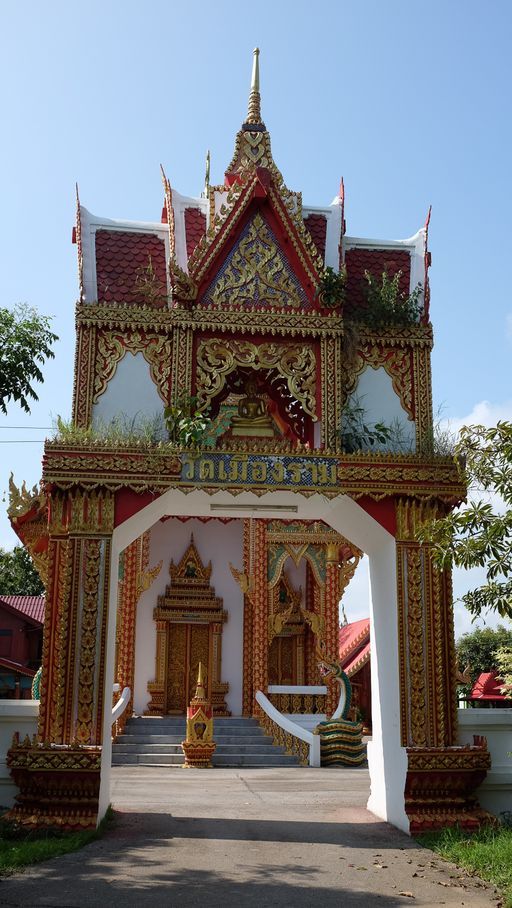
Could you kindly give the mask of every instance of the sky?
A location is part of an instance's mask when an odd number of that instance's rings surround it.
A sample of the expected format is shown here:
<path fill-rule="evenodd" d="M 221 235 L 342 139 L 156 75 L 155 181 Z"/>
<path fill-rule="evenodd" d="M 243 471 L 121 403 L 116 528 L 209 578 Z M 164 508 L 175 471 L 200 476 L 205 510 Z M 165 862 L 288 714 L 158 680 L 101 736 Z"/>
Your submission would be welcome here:
<path fill-rule="evenodd" d="M 13 405 L 0 421 L 0 495 L 7 486 L 9 472 L 31 484 L 39 481 L 42 441 L 57 414 L 70 416 L 74 349 L 74 307 L 77 296 L 76 248 L 71 243 L 77 181 L 82 203 L 96 215 L 134 220 L 159 220 L 162 204 L 160 162 L 178 193 L 197 196 L 203 187 L 205 150 L 212 149 L 211 182 L 220 182 L 246 111 L 253 47 L 259 45 L 263 118 L 271 134 L 274 157 L 291 189 L 302 191 L 305 204 L 329 205 L 345 177 L 347 233 L 372 238 L 407 238 L 422 226 L 431 203 L 431 314 L 436 338 L 432 359 L 434 404 L 454 426 L 512 417 L 512 393 L 509 364 L 512 351 L 512 294 L 507 259 L 511 189 L 510 44 L 512 5 L 508 0 L 433 0 L 427 4 L 402 0 L 262 1 L 253 6 L 221 0 L 188 4 L 171 0 L 71 3 L 3 2 L 0 41 L 3 139 L 0 143 L 0 306 L 24 302 L 53 317 L 59 340 L 30 417 Z M 365 612 L 365 567 L 359 571 L 350 593 L 350 619 Z M 8 549 L 17 543 L 1 507 L 0 545 Z M 456 606 L 457 632 L 469 628 L 469 617 Z M 475 580 L 457 574 L 455 588 L 458 596 Z"/>

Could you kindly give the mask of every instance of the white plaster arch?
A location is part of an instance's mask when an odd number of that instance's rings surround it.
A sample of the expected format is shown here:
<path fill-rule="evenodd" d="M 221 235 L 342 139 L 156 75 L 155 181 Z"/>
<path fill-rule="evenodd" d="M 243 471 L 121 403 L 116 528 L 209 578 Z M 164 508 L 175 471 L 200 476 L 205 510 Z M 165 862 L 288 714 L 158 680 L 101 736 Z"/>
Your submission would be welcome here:
<path fill-rule="evenodd" d="M 105 688 L 102 764 L 98 820 L 103 817 L 110 802 L 111 740 L 111 693 L 114 676 L 117 588 L 119 556 L 123 549 L 164 516 L 172 515 L 203 516 L 231 516 L 273 518 L 280 517 L 324 521 L 368 554 L 370 563 L 370 608 L 373 740 L 368 749 L 371 789 L 367 808 L 379 817 L 408 832 L 409 823 L 404 806 L 404 793 L 407 768 L 407 754 L 400 742 L 400 704 L 395 539 L 354 501 L 345 495 L 329 500 L 320 494 L 306 498 L 297 493 L 282 491 L 269 492 L 259 497 L 250 492 L 243 493 L 235 498 L 223 489 L 211 496 L 199 489 L 187 494 L 177 489 L 170 489 L 115 529 L 112 538 Z"/>
<path fill-rule="evenodd" d="M 393 387 L 391 378 L 383 366 L 374 367 L 367 365 L 359 375 L 357 383 L 348 400 L 349 405 L 361 406 L 364 410 L 364 423 L 368 426 L 373 426 L 379 422 L 398 430 L 394 433 L 400 436 L 401 445 L 400 450 L 409 451 L 415 451 L 416 437 L 415 424 L 404 409 L 398 395 Z M 391 443 L 374 446 L 377 448 L 397 450 L 397 440 Z"/>
<path fill-rule="evenodd" d="M 127 351 L 119 362 L 115 372 L 97 402 L 93 405 L 92 416 L 93 424 L 109 424 L 112 420 L 121 417 L 129 423 L 134 422 L 143 417 L 152 419 L 157 414 L 161 414 L 163 424 L 163 414 L 164 406 L 156 385 L 151 377 L 150 368 L 141 351 L 134 353 Z"/>

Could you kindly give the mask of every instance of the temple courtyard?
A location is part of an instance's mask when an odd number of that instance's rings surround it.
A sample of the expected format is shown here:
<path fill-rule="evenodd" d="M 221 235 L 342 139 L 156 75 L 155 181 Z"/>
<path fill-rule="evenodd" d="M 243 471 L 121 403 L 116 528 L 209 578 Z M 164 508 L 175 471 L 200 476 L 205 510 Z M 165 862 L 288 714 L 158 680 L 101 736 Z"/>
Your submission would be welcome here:
<path fill-rule="evenodd" d="M 49 906 L 57 908 L 91 908 L 106 904 L 110 906 L 294 906 L 398 906 L 406 904 L 487 907 L 501 902 L 493 887 L 470 877 L 365 810 L 370 787 L 367 768 L 303 768 L 186 770 L 167 767 L 122 766 L 112 769 L 112 802 L 117 817 L 105 836 L 80 851 L 58 858 L 0 882 L 1 906 Z"/>

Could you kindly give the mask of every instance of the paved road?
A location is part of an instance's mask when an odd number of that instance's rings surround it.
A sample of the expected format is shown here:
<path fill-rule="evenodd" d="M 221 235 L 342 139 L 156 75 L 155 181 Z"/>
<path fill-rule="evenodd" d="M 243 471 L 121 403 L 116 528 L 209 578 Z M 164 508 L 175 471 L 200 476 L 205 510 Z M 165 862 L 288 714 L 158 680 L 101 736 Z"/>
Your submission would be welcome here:
<path fill-rule="evenodd" d="M 59 858 L 0 883 L 1 906 L 51 906 L 55 908 L 85 908 L 133 906 L 164 908 L 244 906 L 267 906 L 360 908 L 411 905 L 424 908 L 440 905 L 485 908 L 498 904 L 494 888 L 468 878 L 365 810 L 369 783 L 366 769 L 184 770 L 177 768 L 126 766 L 113 769 L 113 802 L 118 819 L 106 836 L 77 853 Z"/>

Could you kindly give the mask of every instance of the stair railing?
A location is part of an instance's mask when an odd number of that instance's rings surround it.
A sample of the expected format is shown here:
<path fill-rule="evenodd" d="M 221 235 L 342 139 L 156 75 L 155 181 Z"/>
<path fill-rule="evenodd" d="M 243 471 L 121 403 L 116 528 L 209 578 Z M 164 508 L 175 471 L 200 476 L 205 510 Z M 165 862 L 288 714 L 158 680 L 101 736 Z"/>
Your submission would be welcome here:
<path fill-rule="evenodd" d="M 120 698 L 112 709 L 112 726 L 119 719 L 126 709 L 130 700 L 131 696 L 131 690 L 129 687 L 125 687 L 122 692 Z"/>
<path fill-rule="evenodd" d="M 278 711 L 262 691 L 257 691 L 255 699 L 263 711 L 263 715 L 260 721 L 267 734 L 273 737 L 276 744 L 283 746 L 288 754 L 294 754 L 298 756 L 302 765 L 314 767 L 320 767 L 320 737 L 300 726 Z"/>

